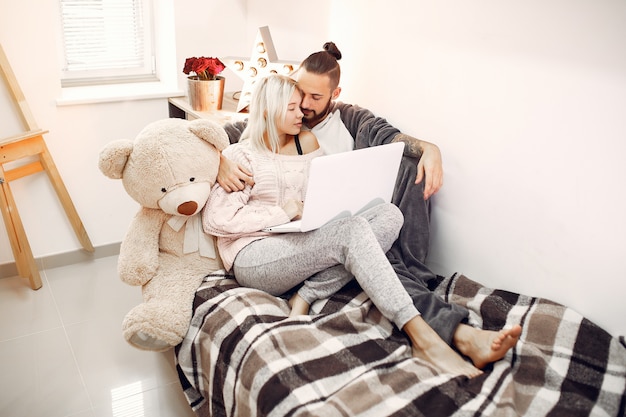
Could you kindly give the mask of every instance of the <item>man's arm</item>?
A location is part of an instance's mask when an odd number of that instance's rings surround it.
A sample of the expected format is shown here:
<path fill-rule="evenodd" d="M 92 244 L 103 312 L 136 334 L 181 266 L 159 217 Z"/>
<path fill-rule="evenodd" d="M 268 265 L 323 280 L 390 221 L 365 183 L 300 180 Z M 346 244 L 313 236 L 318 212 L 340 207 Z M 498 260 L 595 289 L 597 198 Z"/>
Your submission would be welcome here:
<path fill-rule="evenodd" d="M 408 135 L 401 133 L 397 133 L 392 140 L 392 142 L 401 142 L 405 143 L 404 155 L 411 157 L 419 159 L 422 157 L 424 151 L 423 146 L 423 142 L 418 139 Z"/>
<path fill-rule="evenodd" d="M 253 186 L 254 181 L 251 173 L 239 164 L 230 160 L 222 154 L 220 154 L 220 163 L 217 177 L 217 181 L 222 188 L 228 192 L 243 190 L 246 184 Z M 247 119 L 245 120 L 232 123 L 227 123 L 224 128 L 229 138 L 230 143 L 233 144 L 239 141 L 244 130 L 247 125 Z"/>
<path fill-rule="evenodd" d="M 406 143 L 404 155 L 418 159 L 416 184 L 425 179 L 424 190 L 424 198 L 427 199 L 438 191 L 443 183 L 443 175 L 442 160 L 440 150 L 435 144 L 418 139 L 402 133 L 383 118 L 375 116 L 370 110 L 353 105 L 336 102 L 334 109 L 339 109 L 342 121 L 354 139 L 356 149 L 400 141 Z"/>
<path fill-rule="evenodd" d="M 416 184 L 420 183 L 425 177 L 424 192 L 424 198 L 426 199 L 438 192 L 443 184 L 443 174 L 441 153 L 438 147 L 434 144 L 410 136 L 402 133 L 398 133 L 391 142 L 401 142 L 405 143 L 405 149 L 404 154 L 418 159 Z"/>
<path fill-rule="evenodd" d="M 355 149 L 375 146 L 392 142 L 393 139 L 400 131 L 387 122 L 384 118 L 376 117 L 370 110 L 354 105 L 337 102 L 335 102 L 333 110 L 339 109 L 342 121 L 349 132 L 355 141 Z"/>
<path fill-rule="evenodd" d="M 243 120 L 232 123 L 228 123 L 223 126 L 229 138 L 231 144 L 238 142 L 244 130 L 247 125 L 247 119 Z"/>

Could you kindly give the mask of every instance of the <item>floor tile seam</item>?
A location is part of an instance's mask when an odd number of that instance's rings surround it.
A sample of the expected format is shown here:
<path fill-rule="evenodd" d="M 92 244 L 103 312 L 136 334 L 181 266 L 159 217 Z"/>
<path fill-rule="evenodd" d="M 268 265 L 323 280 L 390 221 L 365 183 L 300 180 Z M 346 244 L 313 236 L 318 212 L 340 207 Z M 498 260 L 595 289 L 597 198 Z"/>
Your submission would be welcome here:
<path fill-rule="evenodd" d="M 63 330 L 63 325 L 58 325 L 60 326 L 56 326 L 52 327 L 21 335 L 14 337 L 4 339 L 0 339 L 0 343 L 11 342 L 30 337 L 57 330 Z"/>
<path fill-rule="evenodd" d="M 158 391 L 163 389 L 167 389 L 173 386 L 175 386 L 181 389 L 179 381 L 171 381 L 161 384 L 162 383 L 157 383 L 157 384 L 150 388 L 145 389 L 140 392 L 131 395 L 133 395 L 144 394 L 149 392 Z"/>
<path fill-rule="evenodd" d="M 167 389 L 171 387 L 176 387 L 182 391 L 182 388 L 178 380 L 173 380 L 163 383 L 158 383 L 158 382 L 154 385 L 148 388 L 142 389 L 139 391 L 130 393 L 126 395 L 120 397 L 117 399 L 121 400 L 134 397 L 134 396 L 141 395 L 152 392 L 156 392 L 163 389 Z"/>
<path fill-rule="evenodd" d="M 74 362 L 81 384 L 86 396 L 89 403 L 90 409 L 93 413 L 94 409 L 94 403 L 89 392 L 84 376 L 79 363 L 73 346 L 70 339 L 67 329 L 68 325 L 64 321 L 55 295 L 46 273 L 45 268 L 42 272 L 43 277 L 45 280 L 45 284 L 49 289 L 55 309 L 61 323 L 61 327 L 68 347 L 69 347 L 73 362 Z"/>
<path fill-rule="evenodd" d="M 95 411 L 96 410 L 92 407 L 81 410 L 79 410 L 70 414 L 65 415 L 64 417 L 71 417 L 80 416 L 84 416 L 86 412 L 91 412 L 91 415 L 94 415 Z"/>
<path fill-rule="evenodd" d="M 64 325 L 56 302 L 54 299 L 54 295 L 51 289 L 48 281 L 45 275 L 45 271 L 40 270 L 40 276 L 42 280 L 42 288 L 35 291 L 42 291 L 47 292 L 53 301 L 54 309 L 56 314 L 59 319 L 60 325 L 56 326 L 49 327 L 14 337 L 0 339 L 0 343 L 6 342 L 10 342 L 18 340 L 24 338 L 31 337 L 51 331 L 62 329 Z M 19 276 L 15 278 L 26 279 Z"/>

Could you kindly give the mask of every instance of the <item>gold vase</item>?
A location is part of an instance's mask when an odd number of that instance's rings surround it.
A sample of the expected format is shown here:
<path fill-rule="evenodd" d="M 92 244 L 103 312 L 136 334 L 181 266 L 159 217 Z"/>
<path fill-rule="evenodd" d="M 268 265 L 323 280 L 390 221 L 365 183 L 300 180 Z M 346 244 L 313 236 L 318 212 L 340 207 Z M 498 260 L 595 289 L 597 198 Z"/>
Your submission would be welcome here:
<path fill-rule="evenodd" d="M 188 79 L 188 94 L 189 102 L 193 110 L 198 111 L 220 110 L 222 107 L 225 81 L 225 77 L 217 76 L 215 80 L 200 80 L 195 76 L 190 76 Z"/>

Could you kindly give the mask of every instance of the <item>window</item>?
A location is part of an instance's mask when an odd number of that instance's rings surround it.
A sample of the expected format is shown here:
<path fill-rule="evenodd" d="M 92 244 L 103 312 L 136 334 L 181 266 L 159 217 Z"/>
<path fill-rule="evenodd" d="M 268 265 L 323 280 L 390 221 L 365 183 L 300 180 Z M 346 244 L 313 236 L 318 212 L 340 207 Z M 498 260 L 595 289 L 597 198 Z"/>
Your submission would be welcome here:
<path fill-rule="evenodd" d="M 106 84 L 133 83 L 147 81 L 157 81 L 156 61 L 153 34 L 153 8 L 152 0 L 60 0 L 60 6 L 63 49 L 63 63 L 61 81 L 63 87 L 67 87 Z"/>

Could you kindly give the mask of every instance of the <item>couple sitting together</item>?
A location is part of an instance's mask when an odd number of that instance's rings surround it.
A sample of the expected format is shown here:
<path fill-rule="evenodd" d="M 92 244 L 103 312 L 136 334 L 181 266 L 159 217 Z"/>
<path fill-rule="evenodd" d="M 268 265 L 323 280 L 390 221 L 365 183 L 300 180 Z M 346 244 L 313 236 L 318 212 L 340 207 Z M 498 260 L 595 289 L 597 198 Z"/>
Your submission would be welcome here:
<path fill-rule="evenodd" d="M 223 152 L 218 180 L 203 212 L 204 231 L 217 237 L 217 243 L 225 268 L 233 272 L 239 284 L 280 296 L 297 287 L 295 294 L 288 300 L 294 315 L 308 314 L 310 304 L 315 300 L 328 297 L 355 278 L 380 312 L 406 334 L 411 341 L 413 356 L 426 360 L 441 371 L 473 377 L 480 374 L 486 365 L 502 358 L 517 342 L 521 333 L 521 326 L 499 331 L 477 329 L 467 324 L 468 311 L 462 307 L 447 303 L 427 288 L 427 281 L 436 277 L 424 264 L 428 248 L 429 197 L 440 188 L 442 181 L 441 157 L 436 146 L 401 133 L 382 118 L 377 118 L 368 110 L 338 102 L 341 54 L 333 43 L 327 43 L 322 51 L 312 54 L 302 62 L 294 77 L 271 75 L 258 81 L 249 106 L 250 115 L 247 121 L 225 126 L 233 144 Z M 392 203 L 380 204 L 356 216 L 333 221 L 316 230 L 304 233 L 268 234 L 261 229 L 299 218 L 302 213 L 310 162 L 314 157 L 396 141 L 405 142 L 405 151 Z"/>

